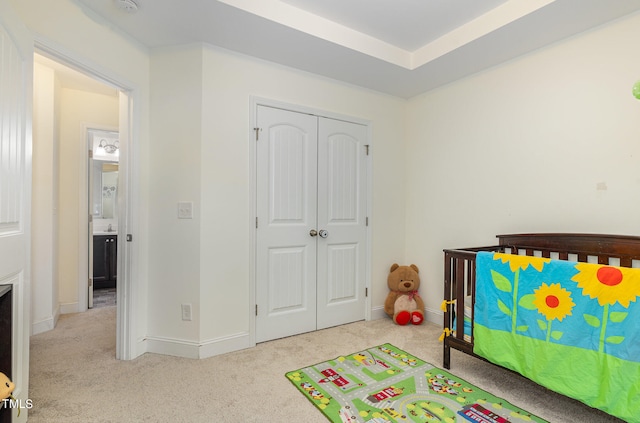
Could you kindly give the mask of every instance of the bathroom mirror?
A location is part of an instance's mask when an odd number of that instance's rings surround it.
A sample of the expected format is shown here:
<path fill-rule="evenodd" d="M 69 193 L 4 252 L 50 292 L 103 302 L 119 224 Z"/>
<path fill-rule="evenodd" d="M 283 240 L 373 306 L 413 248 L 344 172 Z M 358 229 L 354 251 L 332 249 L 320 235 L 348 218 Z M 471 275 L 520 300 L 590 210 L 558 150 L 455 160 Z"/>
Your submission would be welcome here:
<path fill-rule="evenodd" d="M 91 190 L 89 198 L 91 198 L 91 213 L 95 219 L 117 219 L 118 213 L 117 195 L 118 177 L 119 145 L 119 139 L 118 132 L 99 129 L 87 129 L 88 142 L 88 146 L 91 151 L 91 172 L 90 176 L 91 186 Z"/>
<path fill-rule="evenodd" d="M 118 175 L 118 162 L 94 160 L 93 164 L 94 168 L 93 189 L 93 202 L 92 207 L 94 218 L 113 219 L 117 218 L 117 197 Z"/>

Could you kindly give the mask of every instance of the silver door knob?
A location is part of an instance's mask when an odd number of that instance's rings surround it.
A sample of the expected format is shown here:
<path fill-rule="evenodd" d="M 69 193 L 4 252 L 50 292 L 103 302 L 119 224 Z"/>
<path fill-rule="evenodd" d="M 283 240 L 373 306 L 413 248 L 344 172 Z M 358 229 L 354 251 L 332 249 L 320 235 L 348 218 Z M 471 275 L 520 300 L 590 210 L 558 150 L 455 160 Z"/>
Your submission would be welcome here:
<path fill-rule="evenodd" d="M 329 234 L 327 230 L 320 230 L 318 233 L 318 235 L 322 238 L 327 238 Z"/>
<path fill-rule="evenodd" d="M 318 233 L 315 229 L 311 229 L 309 233 L 310 236 L 313 237 L 317 236 L 318 234 Z"/>

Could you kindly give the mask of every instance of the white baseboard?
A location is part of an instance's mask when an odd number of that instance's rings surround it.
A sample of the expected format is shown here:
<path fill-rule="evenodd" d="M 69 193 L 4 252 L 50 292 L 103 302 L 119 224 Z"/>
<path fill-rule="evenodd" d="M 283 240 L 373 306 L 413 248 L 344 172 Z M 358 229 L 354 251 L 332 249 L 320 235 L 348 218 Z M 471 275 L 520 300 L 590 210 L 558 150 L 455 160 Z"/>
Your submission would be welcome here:
<path fill-rule="evenodd" d="M 425 308 L 425 320 L 427 321 L 441 326 L 443 323 L 443 312 L 440 310 L 432 310 L 434 309 Z"/>
<path fill-rule="evenodd" d="M 442 311 L 425 308 L 424 313 L 425 320 L 438 325 L 442 325 L 443 321 L 443 315 Z M 375 320 L 383 318 L 389 318 L 385 311 L 383 306 L 381 306 L 372 308 L 371 316 L 371 320 Z"/>
<path fill-rule="evenodd" d="M 249 333 L 240 333 L 238 334 L 206 341 L 201 343 L 176 339 L 157 337 L 147 337 L 145 341 L 146 352 L 196 359 L 201 359 L 253 347 L 256 344 L 251 341 Z"/>
<path fill-rule="evenodd" d="M 47 318 L 34 323 L 32 323 L 32 329 L 31 336 L 41 333 L 49 331 L 55 328 L 57 322 L 60 315 L 60 308 L 58 307 L 55 312 L 53 316 Z"/>
<path fill-rule="evenodd" d="M 79 312 L 79 304 L 78 302 L 74 302 L 72 303 L 66 303 L 60 304 L 60 314 L 68 314 L 75 313 Z"/>
<path fill-rule="evenodd" d="M 147 342 L 146 338 L 141 338 L 136 341 L 134 345 L 135 345 L 135 348 L 133 352 L 132 350 L 132 354 L 131 358 L 132 360 L 148 352 Z"/>
<path fill-rule="evenodd" d="M 371 320 L 376 320 L 384 318 L 389 318 L 384 310 L 384 306 L 380 306 L 378 307 L 373 307 L 371 311 Z"/>
<path fill-rule="evenodd" d="M 146 337 L 146 352 L 175 356 L 180 357 L 198 359 L 198 354 L 199 345 L 197 342 L 174 339 L 157 337 Z"/>
<path fill-rule="evenodd" d="M 183 340 L 159 337 L 147 337 L 142 341 L 139 342 L 138 351 L 140 351 L 196 359 L 202 359 L 253 347 L 256 345 L 249 333 L 245 332 L 200 342 L 188 341 Z M 442 324 L 443 313 L 439 310 L 425 309 L 425 320 L 438 325 Z M 389 318 L 384 311 L 384 306 L 372 308 L 370 320 Z"/>
<path fill-rule="evenodd" d="M 32 323 L 32 331 L 31 335 L 35 335 L 52 330 L 55 326 L 55 321 L 53 317 L 52 317 L 36 322 Z"/>
<path fill-rule="evenodd" d="M 240 333 L 228 336 L 221 338 L 214 339 L 204 342 L 200 347 L 200 358 L 205 358 L 253 347 L 257 344 L 251 340 L 249 333 Z"/>

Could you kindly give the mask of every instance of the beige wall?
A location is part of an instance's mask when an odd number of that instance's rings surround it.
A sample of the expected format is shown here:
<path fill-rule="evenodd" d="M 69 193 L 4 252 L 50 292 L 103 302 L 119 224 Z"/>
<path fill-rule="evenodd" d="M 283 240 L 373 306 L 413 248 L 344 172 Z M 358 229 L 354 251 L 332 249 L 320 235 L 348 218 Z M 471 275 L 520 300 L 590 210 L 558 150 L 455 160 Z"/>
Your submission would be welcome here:
<path fill-rule="evenodd" d="M 437 312 L 442 296 L 442 249 L 493 244 L 498 233 L 538 232 L 580 232 L 640 235 L 640 125 L 640 102 L 631 95 L 632 86 L 640 77 L 640 56 L 635 53 L 640 35 L 640 14 L 627 18 L 541 50 L 410 100 L 407 118 L 407 258 L 425 270 L 427 308 Z"/>
<path fill-rule="evenodd" d="M 422 292 L 432 319 L 438 318 L 442 279 L 442 248 L 492 243 L 496 233 L 527 231 L 574 231 L 640 234 L 637 215 L 640 163 L 638 115 L 640 103 L 630 95 L 631 86 L 639 77 L 640 60 L 633 42 L 640 37 L 640 19 L 637 15 L 584 34 L 407 101 L 207 46 L 188 46 L 151 53 L 79 9 L 72 0 L 11 0 L 11 4 L 40 39 L 134 89 L 134 244 L 132 316 L 140 345 L 134 356 L 148 349 L 187 355 L 209 346 L 208 353 L 219 353 L 218 345 L 251 332 L 250 296 L 251 215 L 249 146 L 250 96 L 257 96 L 368 120 L 372 127 L 373 164 L 372 303 L 375 312 L 379 312 L 387 292 L 386 275 L 393 261 L 419 264 L 424 281 Z M 194 201 L 195 219 L 177 220 L 177 201 Z M 181 321 L 180 304 L 189 302 L 194 306 L 194 321 Z"/>
<path fill-rule="evenodd" d="M 253 288 L 250 265 L 252 217 L 250 183 L 251 166 L 250 157 L 250 97 L 255 96 L 366 120 L 372 123 L 373 181 L 372 306 L 380 311 L 387 293 L 386 277 L 389 266 L 395 261 L 402 261 L 404 252 L 404 213 L 398 205 L 404 203 L 404 121 L 406 101 L 347 85 L 208 46 L 188 46 L 153 52 L 152 57 L 152 135 L 154 147 L 151 152 L 151 209 L 156 211 L 149 216 L 150 273 L 149 284 L 149 334 L 154 350 L 162 351 L 203 346 L 210 354 L 224 351 L 228 342 L 232 345 L 252 332 L 250 299 Z M 177 201 L 194 201 L 194 220 L 177 220 Z M 194 322 L 182 322 L 180 314 L 180 303 L 193 304 Z"/>
<path fill-rule="evenodd" d="M 252 95 L 370 121 L 372 129 L 373 190 L 372 209 L 372 308 L 381 309 L 387 292 L 386 279 L 389 266 L 396 260 L 403 260 L 404 232 L 404 215 L 398 205 L 404 203 L 404 122 L 406 101 L 236 54 L 223 50 L 210 47 L 204 50 L 204 76 L 202 167 L 202 215 L 208 218 L 202 222 L 201 267 L 202 283 L 201 290 L 203 322 L 226 322 L 225 326 L 213 323 L 202 327 L 202 340 L 208 341 L 249 330 L 250 314 L 253 307 L 247 300 L 251 289 L 249 262 L 251 248 L 250 235 L 253 213 L 250 209 L 249 177 L 251 172 L 250 153 L 251 129 L 249 102 Z"/>
<path fill-rule="evenodd" d="M 151 66 L 151 81 L 152 93 L 151 110 L 152 120 L 151 131 L 152 147 L 149 153 L 151 182 L 148 186 L 151 212 L 148 217 L 149 233 L 149 283 L 148 304 L 149 312 L 148 337 L 153 342 L 162 342 L 163 346 L 152 349 L 165 352 L 164 346 L 178 344 L 194 348 L 198 347 L 201 322 L 199 315 L 201 274 L 200 267 L 201 218 L 200 201 L 201 146 L 203 142 L 202 121 L 202 51 L 200 47 L 184 47 L 152 55 Z M 178 204 L 181 200 L 194 202 L 194 219 L 177 219 Z M 191 304 L 194 317 L 192 321 L 181 321 L 181 304 Z"/>
<path fill-rule="evenodd" d="M 59 196 L 59 268 L 58 272 L 59 286 L 59 300 L 63 312 L 78 311 L 78 303 L 79 299 L 78 282 L 86 278 L 79 274 L 80 260 L 87 260 L 86 240 L 88 235 L 87 228 L 81 225 L 81 207 L 87 205 L 81 203 L 81 193 L 86 182 L 87 145 L 85 127 L 118 128 L 118 98 L 79 90 L 63 88 L 60 93 L 59 111 L 60 115 L 59 128 L 59 178 L 58 182 Z"/>

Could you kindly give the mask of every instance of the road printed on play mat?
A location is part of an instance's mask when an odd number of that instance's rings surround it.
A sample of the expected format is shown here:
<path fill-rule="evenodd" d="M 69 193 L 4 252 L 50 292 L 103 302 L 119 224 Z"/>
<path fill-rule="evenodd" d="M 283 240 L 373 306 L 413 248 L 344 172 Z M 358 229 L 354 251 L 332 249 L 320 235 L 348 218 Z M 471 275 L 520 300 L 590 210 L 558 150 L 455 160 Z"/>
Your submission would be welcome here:
<path fill-rule="evenodd" d="M 539 423 L 545 421 L 489 393 L 390 344 L 385 344 L 287 373 L 287 378 L 332 422 L 366 423 L 411 422 L 418 423 L 439 422 L 448 423 L 463 422 L 498 423 L 534 421 Z"/>

